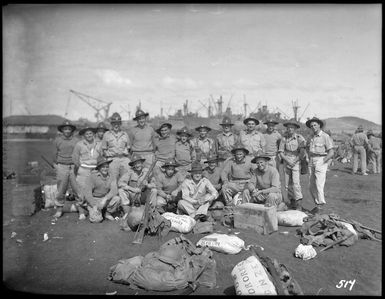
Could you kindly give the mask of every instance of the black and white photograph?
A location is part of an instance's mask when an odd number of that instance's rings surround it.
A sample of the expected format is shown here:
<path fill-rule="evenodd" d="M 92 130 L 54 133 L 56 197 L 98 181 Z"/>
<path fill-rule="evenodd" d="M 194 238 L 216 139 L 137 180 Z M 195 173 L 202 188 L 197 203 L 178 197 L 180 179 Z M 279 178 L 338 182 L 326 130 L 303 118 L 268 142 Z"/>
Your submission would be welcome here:
<path fill-rule="evenodd" d="M 264 3 L 30 4 L 2 5 L 3 32 L 3 287 L 11 294 L 76 295 L 185 295 L 228 296 L 237 295 L 382 296 L 382 3 L 270 4 Z"/>

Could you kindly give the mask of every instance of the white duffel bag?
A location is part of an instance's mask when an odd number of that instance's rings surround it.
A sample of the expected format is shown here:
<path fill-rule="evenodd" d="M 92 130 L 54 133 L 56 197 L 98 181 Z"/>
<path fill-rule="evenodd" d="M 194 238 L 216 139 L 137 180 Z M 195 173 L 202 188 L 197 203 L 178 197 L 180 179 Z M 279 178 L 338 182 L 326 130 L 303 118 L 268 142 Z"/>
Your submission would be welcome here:
<path fill-rule="evenodd" d="M 281 226 L 292 226 L 290 227 L 297 226 L 302 226 L 303 222 L 303 219 L 308 216 L 307 214 L 301 211 L 297 210 L 289 210 L 285 211 L 277 211 L 278 225 Z"/>
<path fill-rule="evenodd" d="M 213 233 L 202 238 L 198 241 L 196 245 L 203 247 L 205 246 L 212 250 L 224 253 L 233 254 L 237 254 L 243 249 L 247 250 L 248 248 L 245 247 L 245 242 L 237 236 L 224 234 Z"/>
<path fill-rule="evenodd" d="M 58 192 L 56 183 L 52 185 L 44 185 L 42 191 L 45 204 L 44 203 L 44 208 L 48 208 L 56 206 L 55 205 L 55 199 Z"/>
<path fill-rule="evenodd" d="M 316 250 L 314 249 L 312 245 L 307 245 L 299 244 L 295 250 L 295 256 L 304 260 L 308 260 L 314 258 L 317 254 Z"/>
<path fill-rule="evenodd" d="M 162 216 L 171 222 L 171 229 L 169 230 L 182 233 L 188 233 L 192 230 L 196 223 L 196 220 L 191 217 L 187 215 L 179 215 L 169 212 L 167 212 L 162 214 Z"/>
<path fill-rule="evenodd" d="M 231 273 L 234 281 L 234 286 L 236 291 L 236 295 L 278 295 L 275 287 L 271 280 L 271 279 L 265 268 L 261 263 L 258 258 L 254 256 L 250 256 L 250 257 L 243 261 L 237 264 L 233 269 Z"/>

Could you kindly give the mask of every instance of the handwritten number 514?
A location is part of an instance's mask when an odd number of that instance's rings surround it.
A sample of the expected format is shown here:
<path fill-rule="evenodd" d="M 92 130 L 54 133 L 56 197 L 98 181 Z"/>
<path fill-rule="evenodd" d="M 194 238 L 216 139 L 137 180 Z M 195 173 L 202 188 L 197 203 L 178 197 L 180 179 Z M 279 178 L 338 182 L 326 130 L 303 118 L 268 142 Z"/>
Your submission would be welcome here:
<path fill-rule="evenodd" d="M 348 284 L 350 284 L 349 292 L 350 291 L 351 291 L 356 281 L 355 279 L 353 280 L 340 280 L 338 284 L 337 283 L 336 288 L 347 288 Z"/>

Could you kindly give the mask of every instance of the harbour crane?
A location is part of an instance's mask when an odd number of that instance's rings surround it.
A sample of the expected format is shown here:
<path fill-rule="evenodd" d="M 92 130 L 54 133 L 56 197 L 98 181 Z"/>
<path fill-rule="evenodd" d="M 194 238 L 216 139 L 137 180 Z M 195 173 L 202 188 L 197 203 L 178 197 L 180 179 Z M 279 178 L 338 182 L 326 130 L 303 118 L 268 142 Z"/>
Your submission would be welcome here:
<path fill-rule="evenodd" d="M 109 117 L 109 110 L 112 103 L 112 102 L 109 103 L 105 101 L 96 98 L 73 90 L 70 90 L 70 93 L 72 93 L 78 97 L 80 99 L 86 103 L 96 111 L 95 115 L 97 122 L 104 121 Z M 105 113 L 103 115 L 101 111 Z"/>
<path fill-rule="evenodd" d="M 309 102 L 305 109 L 301 115 L 298 119 L 298 121 L 299 123 L 301 119 L 306 111 L 310 104 Z"/>

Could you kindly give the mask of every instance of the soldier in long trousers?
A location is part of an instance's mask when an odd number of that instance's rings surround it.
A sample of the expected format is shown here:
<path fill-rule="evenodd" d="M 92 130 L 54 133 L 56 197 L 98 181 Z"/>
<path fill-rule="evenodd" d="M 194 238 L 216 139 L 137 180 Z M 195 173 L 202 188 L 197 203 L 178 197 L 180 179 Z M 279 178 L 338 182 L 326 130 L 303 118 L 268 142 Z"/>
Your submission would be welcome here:
<path fill-rule="evenodd" d="M 234 147 L 239 141 L 239 136 L 232 131 L 232 128 L 234 125 L 229 117 L 225 116 L 220 124 L 219 124 L 222 128 L 222 132 L 217 135 L 215 140 L 216 142 L 217 154 L 221 161 L 218 161 L 218 165 L 221 169 L 225 161 L 232 158 L 234 156 L 231 152 Z"/>
<path fill-rule="evenodd" d="M 170 123 L 162 123 L 156 131 L 157 135 L 154 142 L 155 152 L 155 157 L 158 158 L 153 172 L 155 178 L 156 177 L 165 170 L 162 167 L 168 159 L 175 159 L 175 147 L 176 139 L 175 135 L 171 134 L 171 130 L 172 126 Z"/>
<path fill-rule="evenodd" d="M 154 160 L 154 142 L 156 134 L 153 128 L 147 124 L 147 117 L 150 115 L 139 109 L 136 111 L 135 116 L 133 120 L 137 121 L 137 125 L 131 129 L 128 133 L 131 141 L 131 150 L 132 154 L 138 154 L 142 156 L 145 160 L 144 167 L 149 168 Z"/>
<path fill-rule="evenodd" d="M 322 131 L 324 125 L 323 121 L 315 117 L 306 121 L 306 126 L 312 129 L 314 135 L 308 140 L 307 145 L 309 161 L 309 185 L 310 193 L 315 203 L 316 207 L 311 212 L 314 214 L 321 212 L 322 208 L 326 203 L 324 195 L 324 187 L 326 179 L 326 174 L 328 165 L 327 161 L 333 157 L 334 153 L 332 140 L 329 135 Z"/>
<path fill-rule="evenodd" d="M 369 163 L 373 168 L 373 173 L 381 173 L 382 153 L 382 140 L 379 138 L 375 137 L 373 132 L 370 129 L 367 133 L 369 147 L 368 145 L 368 149 Z"/>
<path fill-rule="evenodd" d="M 54 215 L 55 219 L 61 217 L 63 213 L 63 208 L 65 201 L 65 195 L 67 190 L 70 185 L 77 198 L 79 197 L 80 192 L 79 187 L 76 181 L 75 174 L 75 166 L 72 159 L 72 154 L 75 146 L 78 141 L 74 136 L 74 132 L 76 128 L 69 120 L 65 120 L 62 125 L 58 125 L 58 131 L 62 133 L 61 135 L 55 138 L 54 143 L 55 148 L 54 165 L 56 171 L 57 181 L 57 188 L 58 192 L 55 199 L 55 205 L 57 209 L 56 213 Z"/>
<path fill-rule="evenodd" d="M 192 135 L 186 126 L 177 131 L 177 140 L 175 144 L 175 160 L 177 164 L 177 170 L 185 176 L 188 175 L 188 172 L 191 168 L 191 163 L 196 160 L 196 154 L 194 145 L 191 139 Z"/>
<path fill-rule="evenodd" d="M 265 147 L 265 154 L 271 158 L 268 162 L 268 164 L 272 166 L 277 168 L 278 171 L 279 169 L 280 158 L 278 155 L 278 150 L 280 142 L 281 142 L 282 136 L 276 129 L 276 125 L 279 123 L 274 120 L 270 119 L 263 123 L 267 126 L 266 132 L 263 135 L 265 139 L 266 144 Z"/>
<path fill-rule="evenodd" d="M 76 180 L 78 184 L 83 196 L 85 193 L 85 186 L 87 178 L 91 175 L 91 171 L 96 168 L 97 162 L 98 157 L 102 155 L 101 150 L 101 142 L 95 140 L 95 135 L 96 129 L 92 127 L 87 127 L 79 131 L 79 135 L 84 138 L 77 143 L 74 148 L 72 156 L 73 162 L 75 166 Z M 85 209 L 80 205 L 78 205 L 79 216 L 79 220 L 83 220 L 86 219 L 85 213 Z"/>
<path fill-rule="evenodd" d="M 104 157 L 112 160 L 112 161 L 109 167 L 110 175 L 114 177 L 117 180 L 126 172 L 129 170 L 128 164 L 130 161 L 129 153 L 131 145 L 129 137 L 127 133 L 121 130 L 122 121 L 120 114 L 114 112 L 110 119 L 111 126 L 112 128 L 104 134 L 101 147 L 102 148 Z"/>
<path fill-rule="evenodd" d="M 249 156 L 253 157 L 260 152 L 264 152 L 265 150 L 266 142 L 264 137 L 262 133 L 257 130 L 257 126 L 260 122 L 258 120 L 252 117 L 248 117 L 242 122 L 246 125 L 246 129 L 240 131 L 239 139 L 241 144 L 248 152 Z"/>
<path fill-rule="evenodd" d="M 357 129 L 356 131 L 353 135 L 350 141 L 350 145 L 352 146 L 353 150 L 353 168 L 352 173 L 355 174 L 357 173 L 358 165 L 358 160 L 360 157 L 361 163 L 361 174 L 364 175 L 368 175 L 367 172 L 367 161 L 366 148 L 368 148 L 368 140 L 367 135 L 363 132 L 363 128 L 361 124 Z"/>
<path fill-rule="evenodd" d="M 284 167 L 284 173 L 285 189 L 288 195 L 288 199 L 291 204 L 293 209 L 302 210 L 302 197 L 303 199 L 302 191 L 300 183 L 300 160 L 304 158 L 306 145 L 306 141 L 302 135 L 296 133 L 296 129 L 300 128 L 299 124 L 295 122 L 287 122 L 283 124 L 287 129 L 287 132 L 281 141 L 279 148 L 279 153 L 280 157 L 283 161 Z"/>
<path fill-rule="evenodd" d="M 216 148 L 214 140 L 212 138 L 208 137 L 208 132 L 212 130 L 208 126 L 202 125 L 200 126 L 195 128 L 195 129 L 199 134 L 194 140 L 193 142 L 196 150 L 196 154 L 197 160 L 201 162 L 202 166 L 205 161 L 206 161 L 210 153 L 216 153 Z"/>

